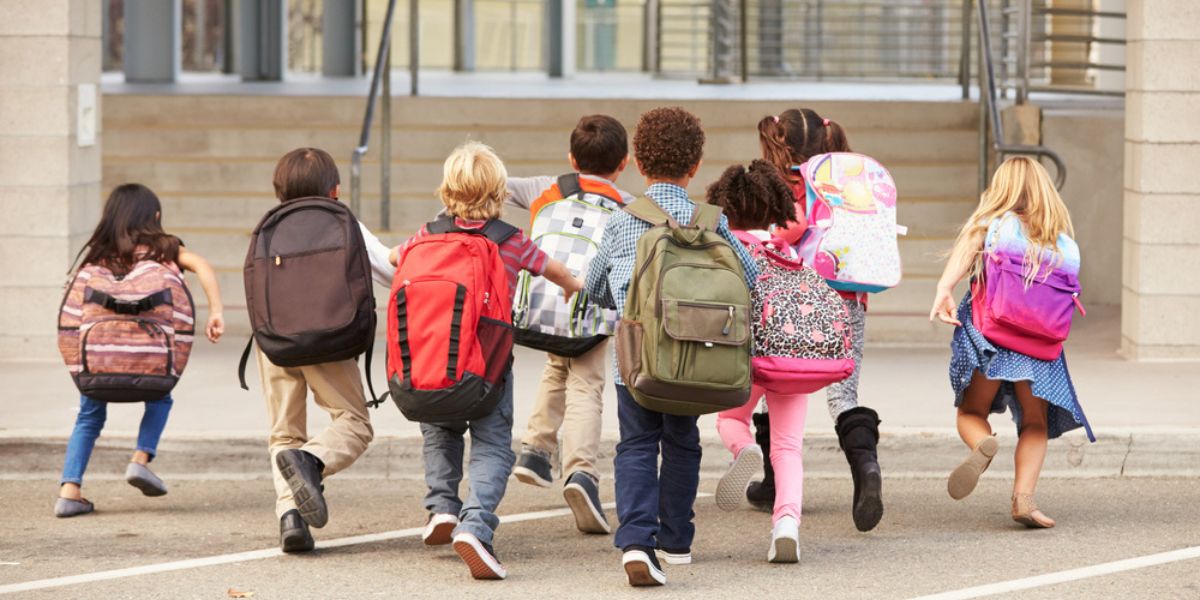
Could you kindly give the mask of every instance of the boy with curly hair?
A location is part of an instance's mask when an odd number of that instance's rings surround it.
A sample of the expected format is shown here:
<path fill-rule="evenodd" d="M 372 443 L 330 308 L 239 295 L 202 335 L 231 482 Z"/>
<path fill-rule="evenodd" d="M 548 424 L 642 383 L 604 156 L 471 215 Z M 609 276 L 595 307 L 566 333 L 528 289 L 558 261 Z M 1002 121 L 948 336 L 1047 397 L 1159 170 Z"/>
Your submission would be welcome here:
<path fill-rule="evenodd" d="M 636 403 L 621 378 L 614 362 L 620 436 L 615 459 L 615 480 L 618 527 L 613 544 L 624 552 L 622 561 L 630 586 L 663 585 L 666 579 L 657 558 L 661 558 L 669 564 L 690 564 L 694 534 L 693 507 L 699 481 L 701 450 L 696 417 L 671 415 L 649 410 Z M 645 195 L 679 223 L 691 223 L 695 206 L 685 189 L 700 168 L 705 136 L 698 118 L 680 107 L 656 108 L 640 116 L 633 141 L 635 161 L 648 186 Z M 613 216 L 607 223 L 599 251 L 588 268 L 585 291 L 595 300 L 622 313 L 635 264 L 637 240 L 652 226 L 624 211 Z M 758 278 L 758 270 L 749 254 L 730 232 L 727 219 L 723 215 L 716 232 L 737 252 L 749 285 Z"/>

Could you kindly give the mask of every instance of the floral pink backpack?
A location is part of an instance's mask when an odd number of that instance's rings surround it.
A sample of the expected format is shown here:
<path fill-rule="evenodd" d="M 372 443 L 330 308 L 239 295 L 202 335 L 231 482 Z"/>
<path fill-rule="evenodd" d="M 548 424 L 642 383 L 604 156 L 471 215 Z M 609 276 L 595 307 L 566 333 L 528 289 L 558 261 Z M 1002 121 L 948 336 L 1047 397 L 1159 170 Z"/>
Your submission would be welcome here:
<path fill-rule="evenodd" d="M 840 297 L 817 272 L 802 263 L 783 256 L 775 249 L 788 247 L 783 240 L 762 241 L 751 233 L 738 231 L 735 235 L 747 246 L 761 273 L 752 292 L 752 321 L 753 353 L 751 364 L 753 382 L 771 392 L 783 394 L 810 393 L 851 376 L 855 366 L 847 310 Z"/>

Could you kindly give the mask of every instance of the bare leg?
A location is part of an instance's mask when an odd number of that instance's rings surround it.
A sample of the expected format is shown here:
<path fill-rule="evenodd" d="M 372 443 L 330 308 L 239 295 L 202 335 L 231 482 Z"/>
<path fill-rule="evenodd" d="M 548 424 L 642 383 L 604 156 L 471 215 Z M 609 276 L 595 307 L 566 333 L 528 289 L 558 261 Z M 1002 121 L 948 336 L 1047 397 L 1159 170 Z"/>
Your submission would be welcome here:
<path fill-rule="evenodd" d="M 150 459 L 150 455 L 146 452 L 140 450 L 136 450 L 133 454 L 131 458 L 131 462 L 135 462 L 144 466 L 147 465 Z"/>
<path fill-rule="evenodd" d="M 992 435 L 992 430 L 988 421 L 991 405 L 1002 382 L 986 378 L 980 371 L 976 370 L 972 378 L 972 382 L 965 391 L 963 400 L 958 408 L 957 419 L 957 427 L 961 438 L 970 449 L 975 449 L 981 441 Z"/>
<path fill-rule="evenodd" d="M 75 500 L 81 500 L 81 488 L 79 484 L 72 483 L 68 482 L 69 483 L 63 483 L 60 487 L 60 497 Z"/>
<path fill-rule="evenodd" d="M 1026 382 L 1018 382 L 1015 387 L 1018 401 L 1022 409 L 1022 420 L 1020 426 L 1019 438 L 1015 453 L 1014 504 L 1014 517 L 1028 517 L 1038 527 L 1052 527 L 1055 522 L 1037 509 L 1032 500 L 1047 451 L 1048 439 L 1048 403 L 1033 396 L 1030 384 Z"/>

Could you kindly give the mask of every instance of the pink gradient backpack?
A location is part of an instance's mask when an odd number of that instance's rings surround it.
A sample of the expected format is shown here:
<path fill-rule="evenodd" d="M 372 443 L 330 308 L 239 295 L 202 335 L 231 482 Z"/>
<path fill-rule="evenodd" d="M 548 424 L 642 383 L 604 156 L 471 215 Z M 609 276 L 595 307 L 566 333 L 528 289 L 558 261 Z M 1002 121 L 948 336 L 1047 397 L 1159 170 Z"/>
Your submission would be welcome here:
<path fill-rule="evenodd" d="M 780 254 L 775 248 L 787 248 L 786 242 L 779 239 L 763 242 L 750 233 L 740 231 L 735 234 L 747 246 L 761 273 L 752 292 L 752 320 L 753 354 L 751 361 L 753 382 L 771 392 L 783 394 L 812 393 L 828 385 L 845 379 L 853 372 L 855 364 L 852 354 L 852 341 L 847 310 L 841 298 L 814 269 Z"/>
<path fill-rule="evenodd" d="M 987 340 L 997 345 L 1040 360 L 1055 360 L 1061 355 L 1063 343 L 1069 335 L 1074 311 L 1086 314 L 1078 298 L 1081 288 L 1078 278 L 1079 266 L 1079 252 L 1075 242 L 1065 235 L 1060 236 L 1057 246 L 1062 261 L 1047 273 L 1051 265 L 1044 261 L 1029 287 L 1025 283 L 1025 250 L 1027 243 L 1019 217 L 1009 214 L 993 221 L 986 236 L 982 278 L 972 281 L 972 323 Z"/>

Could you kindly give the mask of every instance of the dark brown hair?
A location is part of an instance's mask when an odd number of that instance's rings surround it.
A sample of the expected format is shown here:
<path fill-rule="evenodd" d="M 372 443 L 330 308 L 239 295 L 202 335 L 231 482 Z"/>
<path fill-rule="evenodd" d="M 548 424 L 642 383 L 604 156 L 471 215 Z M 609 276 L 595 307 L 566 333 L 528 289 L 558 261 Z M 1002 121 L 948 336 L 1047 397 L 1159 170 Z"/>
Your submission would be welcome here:
<path fill-rule="evenodd" d="M 102 216 L 93 233 L 81 251 L 84 256 L 82 264 L 91 264 L 103 266 L 118 276 L 124 276 L 140 260 L 151 260 L 162 263 L 177 261 L 181 244 L 178 238 L 164 232 L 161 226 L 161 204 L 157 196 L 146 186 L 135 183 L 119 185 L 109 195 L 104 205 Z"/>
<path fill-rule="evenodd" d="M 798 176 L 791 171 L 792 166 L 802 164 L 814 155 L 830 152 L 851 152 L 845 131 L 837 122 L 823 118 L 811 109 L 788 109 L 777 116 L 767 116 L 760 120 L 758 127 L 762 158 L 770 162 L 789 180 L 798 180 Z"/>
<path fill-rule="evenodd" d="M 780 175 L 775 166 L 765 160 L 753 160 L 748 170 L 740 164 L 727 168 L 719 179 L 707 188 L 707 199 L 709 203 L 721 207 L 728 218 L 732 228 L 740 230 L 765 229 L 773 224 L 782 227 L 795 220 L 795 200 L 791 187 Z"/>
<path fill-rule="evenodd" d="M 628 155 L 628 141 L 626 129 L 619 121 L 609 115 L 590 115 L 581 118 L 570 135 L 570 151 L 582 173 L 597 175 L 608 175 L 615 172 Z"/>
<path fill-rule="evenodd" d="M 327 197 L 340 182 L 340 177 L 336 164 L 331 156 L 323 150 L 315 148 L 298 148 L 287 153 L 278 161 L 273 178 L 273 184 L 276 196 L 281 201 L 285 201 L 308 197 Z"/>
<path fill-rule="evenodd" d="M 634 153 L 643 174 L 651 178 L 679 179 L 686 176 L 702 159 L 705 135 L 698 117 L 679 107 L 662 107 L 650 110 L 642 115 L 636 128 L 634 140 Z"/>

